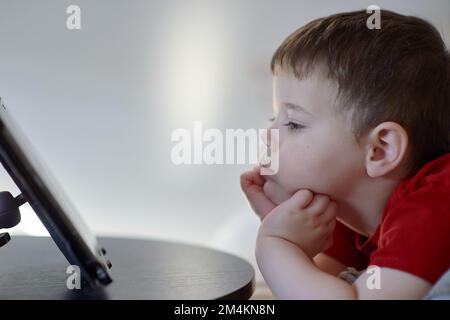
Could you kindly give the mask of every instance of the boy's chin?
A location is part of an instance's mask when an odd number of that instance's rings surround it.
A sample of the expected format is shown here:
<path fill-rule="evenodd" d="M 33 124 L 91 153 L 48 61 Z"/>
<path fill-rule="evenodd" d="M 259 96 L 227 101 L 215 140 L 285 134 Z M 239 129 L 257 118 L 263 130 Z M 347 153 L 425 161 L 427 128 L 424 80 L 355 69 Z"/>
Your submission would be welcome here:
<path fill-rule="evenodd" d="M 263 190 L 268 199 L 272 201 L 274 204 L 278 205 L 289 199 L 291 195 L 278 185 L 272 181 L 268 180 L 269 181 L 266 181 L 264 185 Z"/>

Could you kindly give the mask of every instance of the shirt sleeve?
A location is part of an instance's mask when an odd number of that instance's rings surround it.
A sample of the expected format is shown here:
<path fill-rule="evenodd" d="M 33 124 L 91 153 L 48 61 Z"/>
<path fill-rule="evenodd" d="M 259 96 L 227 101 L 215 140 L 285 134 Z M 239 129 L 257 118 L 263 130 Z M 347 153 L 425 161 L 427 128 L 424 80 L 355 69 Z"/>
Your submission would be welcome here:
<path fill-rule="evenodd" d="M 337 220 L 335 229 L 333 233 L 333 243 L 331 247 L 323 252 L 325 254 L 339 261 L 347 267 L 352 267 L 358 270 L 362 270 L 366 268 L 368 264 L 368 259 L 357 249 L 356 244 L 356 239 L 357 233 L 338 221 Z"/>
<path fill-rule="evenodd" d="M 413 274 L 433 284 L 450 266 L 450 187 L 431 183 L 408 194 L 386 213 L 381 226 L 378 248 L 373 252 L 370 258 L 370 265 L 395 269 Z"/>

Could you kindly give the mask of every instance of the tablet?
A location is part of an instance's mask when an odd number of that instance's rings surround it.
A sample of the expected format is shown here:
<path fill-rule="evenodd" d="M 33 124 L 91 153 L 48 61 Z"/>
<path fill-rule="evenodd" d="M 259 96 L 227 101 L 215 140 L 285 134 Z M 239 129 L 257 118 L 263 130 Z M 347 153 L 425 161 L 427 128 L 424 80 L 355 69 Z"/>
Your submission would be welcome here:
<path fill-rule="evenodd" d="M 48 231 L 53 240 L 71 265 L 79 266 L 81 273 L 81 279 L 91 287 L 95 288 L 112 283 L 112 278 L 110 272 L 111 263 L 106 257 L 106 250 L 98 244 L 96 236 L 89 229 L 63 192 L 45 165 L 39 158 L 24 135 L 8 113 L 0 97 L 0 160 L 6 170 L 20 190 L 23 196 L 33 209 Z"/>

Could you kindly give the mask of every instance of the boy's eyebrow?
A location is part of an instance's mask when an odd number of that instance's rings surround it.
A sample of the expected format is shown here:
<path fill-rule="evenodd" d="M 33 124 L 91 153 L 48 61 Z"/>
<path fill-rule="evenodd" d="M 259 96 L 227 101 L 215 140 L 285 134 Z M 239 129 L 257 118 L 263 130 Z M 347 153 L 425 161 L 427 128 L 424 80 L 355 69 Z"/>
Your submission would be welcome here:
<path fill-rule="evenodd" d="M 293 103 L 287 102 L 282 102 L 281 105 L 282 105 L 288 109 L 294 109 L 294 110 L 302 112 L 307 114 L 311 116 L 313 115 L 303 107 L 299 105 Z"/>

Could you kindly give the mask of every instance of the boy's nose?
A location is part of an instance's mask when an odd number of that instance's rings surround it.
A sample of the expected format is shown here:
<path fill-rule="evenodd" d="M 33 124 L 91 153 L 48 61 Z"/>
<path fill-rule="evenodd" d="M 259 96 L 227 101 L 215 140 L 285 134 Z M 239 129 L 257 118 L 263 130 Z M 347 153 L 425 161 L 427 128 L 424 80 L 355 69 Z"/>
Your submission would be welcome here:
<path fill-rule="evenodd" d="M 277 129 L 272 126 L 267 129 L 263 130 L 261 130 L 260 137 L 262 141 L 267 147 L 273 151 L 278 150 L 278 146 L 277 145 L 273 145 L 274 143 L 277 144 L 279 143 L 279 136 L 278 138 L 279 133 L 278 129 Z M 271 136 L 273 135 L 277 136 L 275 137 Z"/>

